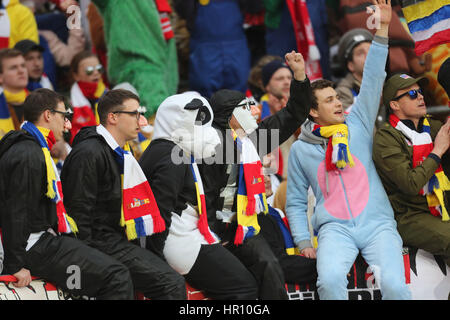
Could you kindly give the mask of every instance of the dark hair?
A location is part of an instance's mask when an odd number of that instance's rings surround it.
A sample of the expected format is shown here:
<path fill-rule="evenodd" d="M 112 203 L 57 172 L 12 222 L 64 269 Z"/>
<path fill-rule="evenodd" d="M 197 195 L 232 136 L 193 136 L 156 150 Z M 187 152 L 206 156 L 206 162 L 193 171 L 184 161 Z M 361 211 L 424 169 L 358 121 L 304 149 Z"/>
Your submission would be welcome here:
<path fill-rule="evenodd" d="M 335 85 L 332 81 L 324 79 L 320 79 L 313 82 L 311 84 L 312 101 L 311 108 L 316 109 L 317 109 L 318 105 L 317 96 L 316 98 L 315 91 L 327 88 L 329 87 L 333 88 L 336 86 Z"/>
<path fill-rule="evenodd" d="M 3 73 L 3 60 L 10 58 L 14 58 L 18 56 L 23 56 L 22 52 L 16 49 L 6 48 L 0 50 L 0 73 Z"/>
<path fill-rule="evenodd" d="M 55 110 L 60 102 L 65 102 L 65 97 L 49 89 L 44 88 L 40 88 L 31 92 L 27 97 L 24 102 L 23 106 L 24 114 L 24 119 L 32 123 L 36 123 L 42 113 L 46 110 Z"/>
<path fill-rule="evenodd" d="M 75 55 L 72 59 L 70 65 L 70 70 L 72 74 L 74 74 L 78 73 L 78 68 L 81 61 L 87 58 L 93 57 L 97 57 L 97 55 L 91 52 L 92 51 L 82 51 Z"/>
<path fill-rule="evenodd" d="M 123 89 L 115 89 L 109 91 L 101 97 L 98 103 L 98 113 L 100 122 L 102 125 L 106 124 L 107 115 L 113 111 L 119 111 L 124 109 L 123 102 L 129 99 L 137 100 L 140 103 L 139 97 L 130 91 Z"/>

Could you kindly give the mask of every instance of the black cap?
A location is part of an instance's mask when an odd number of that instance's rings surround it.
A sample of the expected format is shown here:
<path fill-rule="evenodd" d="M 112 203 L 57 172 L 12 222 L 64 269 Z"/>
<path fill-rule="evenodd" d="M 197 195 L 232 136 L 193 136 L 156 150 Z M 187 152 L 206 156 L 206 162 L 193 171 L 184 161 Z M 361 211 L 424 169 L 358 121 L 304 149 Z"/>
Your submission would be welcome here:
<path fill-rule="evenodd" d="M 272 61 L 263 66 L 261 73 L 262 78 L 263 86 L 266 87 L 275 72 L 281 68 L 286 68 L 289 70 L 291 69 L 282 61 L 278 59 L 276 59 Z"/>
<path fill-rule="evenodd" d="M 214 113 L 214 118 L 213 122 L 225 129 L 228 128 L 228 121 L 237 105 L 247 97 L 244 93 L 235 90 L 225 89 L 221 89 L 213 94 L 209 102 Z"/>
<path fill-rule="evenodd" d="M 38 51 L 43 52 L 44 50 L 44 48 L 42 46 L 35 42 L 31 40 L 27 39 L 19 41 L 15 44 L 14 49 L 16 49 L 22 52 L 22 54 L 26 55 L 28 52 L 37 50 Z"/>

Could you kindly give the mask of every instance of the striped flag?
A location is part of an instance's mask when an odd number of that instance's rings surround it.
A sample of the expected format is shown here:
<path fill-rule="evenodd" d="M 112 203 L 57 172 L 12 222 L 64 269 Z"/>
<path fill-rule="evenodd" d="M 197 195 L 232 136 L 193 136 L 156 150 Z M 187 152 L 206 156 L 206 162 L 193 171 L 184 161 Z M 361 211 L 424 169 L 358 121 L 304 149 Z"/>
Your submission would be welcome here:
<path fill-rule="evenodd" d="M 441 44 L 450 43 L 450 0 L 405 0 L 403 3 L 402 10 L 407 21 L 410 32 L 412 37 L 415 42 L 415 52 L 419 56 L 430 49 Z"/>

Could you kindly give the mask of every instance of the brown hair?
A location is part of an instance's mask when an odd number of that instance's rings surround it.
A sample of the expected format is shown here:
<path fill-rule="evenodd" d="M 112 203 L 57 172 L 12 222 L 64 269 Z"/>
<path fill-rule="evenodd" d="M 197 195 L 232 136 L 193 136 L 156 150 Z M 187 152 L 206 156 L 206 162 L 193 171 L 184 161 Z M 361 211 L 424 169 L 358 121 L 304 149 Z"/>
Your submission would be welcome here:
<path fill-rule="evenodd" d="M 80 52 L 73 57 L 71 61 L 70 68 L 71 73 L 74 74 L 78 73 L 78 68 L 81 61 L 87 58 L 93 57 L 97 57 L 97 55 L 87 50 L 85 51 Z"/>
<path fill-rule="evenodd" d="M 55 110 L 59 102 L 65 102 L 65 97 L 49 89 L 44 88 L 40 88 L 33 91 L 27 96 L 23 105 L 24 115 L 24 119 L 32 123 L 36 123 L 42 113 L 46 110 Z"/>
<path fill-rule="evenodd" d="M 23 56 L 22 52 L 16 49 L 6 48 L 0 50 L 0 73 L 3 73 L 3 60 L 10 58 L 14 58 L 18 56 Z"/>
<path fill-rule="evenodd" d="M 335 85 L 332 81 L 324 79 L 320 79 L 313 82 L 311 84 L 312 101 L 311 108 L 316 109 L 317 109 L 318 105 L 317 96 L 316 98 L 315 91 L 327 88 L 329 87 L 333 88 L 336 86 Z"/>
<path fill-rule="evenodd" d="M 107 115 L 114 111 L 119 111 L 124 109 L 122 105 L 125 100 L 132 99 L 140 102 L 139 97 L 130 91 L 123 89 L 115 89 L 109 91 L 101 97 L 98 103 L 98 112 L 100 123 L 104 126 L 106 123 Z"/>

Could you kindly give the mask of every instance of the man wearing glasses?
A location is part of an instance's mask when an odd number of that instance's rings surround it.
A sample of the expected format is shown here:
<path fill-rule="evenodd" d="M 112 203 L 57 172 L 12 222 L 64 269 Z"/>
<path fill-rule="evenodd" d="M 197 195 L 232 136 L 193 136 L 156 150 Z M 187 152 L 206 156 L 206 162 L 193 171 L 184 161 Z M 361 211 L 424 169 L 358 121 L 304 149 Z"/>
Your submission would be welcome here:
<path fill-rule="evenodd" d="M 78 225 L 80 239 L 90 246 L 99 250 L 126 266 L 130 272 L 134 288 L 149 299 L 186 299 L 185 279 L 173 270 L 165 261 L 149 250 L 142 248 L 134 243 L 135 240 L 164 230 L 164 222 L 156 224 L 162 220 L 146 178 L 139 165 L 133 156 L 127 142 L 137 137 L 141 127 L 148 123 L 141 114 L 140 98 L 128 90 L 116 89 L 108 92 L 99 100 L 98 111 L 100 122 L 98 126 L 83 127 L 75 137 L 72 150 L 66 159 L 61 174 L 62 186 L 65 197 L 64 203 Z"/>
<path fill-rule="evenodd" d="M 24 117 L 26 121 L 22 125 L 21 130 L 9 132 L 0 142 L 0 216 L 3 246 L 5 252 L 4 273 L 13 275 L 18 280 L 13 284 L 17 287 L 24 287 L 30 284 L 32 276 L 39 277 L 56 285 L 65 291 L 78 296 L 84 295 L 101 299 L 133 299 L 134 293 L 130 275 L 125 266 L 102 252 L 88 246 L 73 236 L 78 230 L 76 223 L 64 206 L 59 174 L 49 152 L 56 140 L 62 138 L 63 132 L 71 128 L 64 102 L 64 97 L 48 89 L 41 88 L 32 92 L 24 102 Z M 78 277 L 75 281 L 71 281 L 71 276 Z"/>
<path fill-rule="evenodd" d="M 448 213 L 450 209 L 447 198 L 447 192 L 450 188 L 447 177 L 450 172 L 450 161 L 447 153 L 450 142 L 450 122 L 442 123 L 426 115 L 426 107 L 421 87 L 429 83 L 426 78 L 413 78 L 405 74 L 399 74 L 391 77 L 384 86 L 383 93 L 383 102 L 389 111 L 388 121 L 377 132 L 374 139 L 373 156 L 376 168 L 386 190 L 395 213 L 398 230 L 405 245 L 412 246 L 429 252 L 435 255 L 442 255 L 448 265 L 450 265 L 450 224 Z"/>

